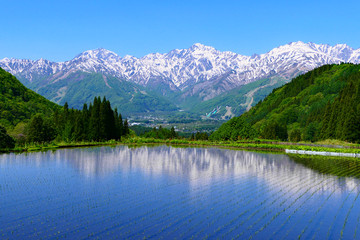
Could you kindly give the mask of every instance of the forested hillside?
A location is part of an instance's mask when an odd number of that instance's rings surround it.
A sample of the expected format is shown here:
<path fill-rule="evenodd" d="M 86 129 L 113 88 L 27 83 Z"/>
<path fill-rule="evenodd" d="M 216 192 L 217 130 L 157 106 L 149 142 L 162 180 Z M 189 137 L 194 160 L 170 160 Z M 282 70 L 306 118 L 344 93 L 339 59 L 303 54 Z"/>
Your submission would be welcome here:
<path fill-rule="evenodd" d="M 47 115 L 51 115 L 55 110 L 61 108 L 57 104 L 53 103 L 45 98 L 36 93 L 31 90 L 27 89 L 24 85 L 13 76 L 9 73 L 0 68 L 0 124 L 8 128 L 14 127 L 20 122 L 28 120 L 37 113 L 41 113 Z"/>
<path fill-rule="evenodd" d="M 304 140 L 309 141 L 313 141 L 325 139 L 337 139 L 352 142 L 360 142 L 360 65 L 348 64 L 341 64 L 339 65 L 325 65 L 307 73 L 299 76 L 280 88 L 274 89 L 272 93 L 254 107 L 248 112 L 225 123 L 211 136 L 212 139 L 217 140 L 237 139 L 258 137 L 268 139 L 275 139 L 297 141 Z"/>
<path fill-rule="evenodd" d="M 101 101 L 100 97 L 95 97 L 93 102 L 89 106 L 85 103 L 82 110 L 70 109 L 67 103 L 62 107 L 48 100 L 23 86 L 15 77 L 0 68 L 0 148 L 10 148 L 14 147 L 14 139 L 18 144 L 40 142 L 48 142 L 54 140 L 66 142 L 91 141 L 101 141 L 113 139 L 120 140 L 122 136 L 129 134 L 129 130 L 127 120 L 123 121 L 120 113 L 115 109 L 113 110 L 109 101 L 104 97 Z"/>

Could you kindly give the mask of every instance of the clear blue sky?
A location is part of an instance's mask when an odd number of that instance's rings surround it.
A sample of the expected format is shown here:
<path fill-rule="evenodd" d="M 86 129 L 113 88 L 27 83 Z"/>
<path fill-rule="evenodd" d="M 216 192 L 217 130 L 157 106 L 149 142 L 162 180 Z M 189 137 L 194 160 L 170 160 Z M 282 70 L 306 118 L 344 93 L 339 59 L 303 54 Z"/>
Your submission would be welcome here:
<path fill-rule="evenodd" d="M 222 51 L 228 50 L 245 55 L 259 54 L 267 52 L 273 48 L 294 41 L 299 41 L 331 44 L 345 43 L 356 49 L 360 47 L 360 1 L 305 0 L 299 1 L 220 0 L 216 1 L 206 0 L 167 0 L 131 1 L 89 0 L 85 1 L 67 0 L 57 1 L 47 0 L 43 1 L 35 0 L 0 0 L 1 8 L 0 58 L 6 57 L 36 59 L 43 58 L 55 61 L 65 61 L 86 50 L 98 48 L 105 48 L 123 56 L 128 54 L 138 57 L 154 52 L 164 53 L 176 48 L 187 48 L 197 42 L 212 46 Z"/>

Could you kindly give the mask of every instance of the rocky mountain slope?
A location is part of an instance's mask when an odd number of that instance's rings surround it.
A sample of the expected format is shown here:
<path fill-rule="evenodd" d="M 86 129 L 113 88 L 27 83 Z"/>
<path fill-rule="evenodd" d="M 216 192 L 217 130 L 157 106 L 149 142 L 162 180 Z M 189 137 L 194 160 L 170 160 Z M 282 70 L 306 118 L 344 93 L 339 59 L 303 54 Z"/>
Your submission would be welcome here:
<path fill-rule="evenodd" d="M 42 59 L 34 61 L 30 60 L 11 59 L 7 58 L 0 60 L 0 67 L 15 75 L 27 86 L 36 91 L 45 90 L 57 82 L 66 82 L 70 75 L 78 72 L 93 73 L 99 73 L 105 76 L 113 77 L 140 85 L 168 97 L 180 104 L 189 100 L 199 102 L 206 101 L 240 86 L 262 79 L 278 79 L 289 80 L 297 75 L 311 70 L 322 65 L 343 62 L 360 63 L 360 49 L 356 50 L 344 44 L 333 45 L 293 42 L 274 49 L 267 53 L 259 55 L 245 56 L 228 51 L 222 52 L 212 47 L 196 43 L 188 49 L 176 49 L 164 54 L 155 53 L 139 58 L 128 56 L 121 57 L 114 53 L 105 49 L 90 50 L 82 53 L 69 61 L 63 62 L 53 62 Z M 63 88 L 60 93 L 60 89 L 53 89 L 61 98 L 51 99 L 57 102 L 61 102 L 67 99 L 67 91 Z M 113 87 L 107 83 L 108 88 Z"/>

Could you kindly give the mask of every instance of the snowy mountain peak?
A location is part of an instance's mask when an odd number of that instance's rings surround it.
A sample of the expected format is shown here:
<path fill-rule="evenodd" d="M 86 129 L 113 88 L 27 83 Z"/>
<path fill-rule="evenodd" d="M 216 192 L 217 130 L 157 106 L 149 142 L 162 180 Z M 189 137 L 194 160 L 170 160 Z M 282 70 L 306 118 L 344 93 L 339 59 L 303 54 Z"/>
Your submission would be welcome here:
<path fill-rule="evenodd" d="M 196 43 L 192 45 L 189 49 L 189 50 L 193 52 L 200 51 L 208 51 L 210 52 L 217 51 L 216 49 L 210 46 L 207 46 L 200 43 Z"/>
<path fill-rule="evenodd" d="M 221 52 L 212 47 L 197 43 L 186 49 L 176 49 L 164 54 L 154 53 L 138 58 L 127 55 L 122 58 L 113 52 L 102 48 L 85 51 L 69 61 L 58 63 L 52 62 L 42 59 L 36 61 L 11 59 L 5 58 L 0 61 L 0 66 L 11 73 L 31 81 L 35 77 L 43 76 L 43 79 L 49 78 L 53 81 L 64 78 L 74 71 L 97 72 L 127 80 L 145 86 L 149 85 L 154 86 L 160 84 L 167 85 L 172 90 L 183 90 L 193 87 L 199 89 L 198 83 L 204 88 L 208 88 L 212 81 L 217 83 L 213 85 L 223 84 L 224 88 L 233 88 L 260 79 L 268 78 L 275 76 L 285 79 L 290 79 L 297 75 L 311 70 L 321 65 L 344 62 L 360 63 L 360 49 L 355 50 L 345 44 L 339 44 L 332 46 L 325 44 L 306 43 L 299 41 L 286 44 L 273 49 L 265 54 L 249 56 L 240 55 L 229 51 Z M 221 90 L 214 90 L 213 95 L 220 94 Z"/>
<path fill-rule="evenodd" d="M 76 56 L 74 59 L 90 59 L 88 58 L 97 59 L 102 59 L 115 58 L 119 58 L 119 56 L 115 53 L 111 51 L 107 50 L 103 48 L 97 48 L 99 49 L 89 50 L 88 50 Z"/>

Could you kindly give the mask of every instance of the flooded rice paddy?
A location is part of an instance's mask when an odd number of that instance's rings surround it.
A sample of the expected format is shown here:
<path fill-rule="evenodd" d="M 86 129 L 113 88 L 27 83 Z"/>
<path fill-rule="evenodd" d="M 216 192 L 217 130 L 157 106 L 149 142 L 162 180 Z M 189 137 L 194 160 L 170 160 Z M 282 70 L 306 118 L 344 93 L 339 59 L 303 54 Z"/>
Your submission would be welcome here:
<path fill-rule="evenodd" d="M 84 148 L 18 154 L 0 154 L 0 239 L 52 239 L 56 238 L 79 239 L 141 239 L 145 238 L 168 239 L 232 239 L 292 239 L 296 238 L 309 239 L 359 239 L 360 209 L 360 167 L 359 160 L 322 157 L 301 156 L 210 148 L 179 148 L 164 146 L 131 148 L 127 146 Z"/>

